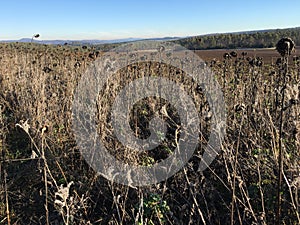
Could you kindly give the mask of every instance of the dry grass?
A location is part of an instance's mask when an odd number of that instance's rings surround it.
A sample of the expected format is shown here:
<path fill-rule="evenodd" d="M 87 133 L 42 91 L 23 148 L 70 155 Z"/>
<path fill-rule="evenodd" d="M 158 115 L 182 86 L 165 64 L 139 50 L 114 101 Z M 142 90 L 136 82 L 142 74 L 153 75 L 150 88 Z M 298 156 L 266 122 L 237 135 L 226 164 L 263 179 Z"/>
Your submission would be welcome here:
<path fill-rule="evenodd" d="M 281 224 L 300 224 L 300 201 L 299 196 L 300 184 L 300 59 L 289 57 L 288 68 L 285 87 L 283 81 L 286 65 L 275 58 L 266 60 L 256 51 L 256 56 L 249 54 L 243 58 L 238 50 L 238 56 L 223 59 L 223 52 L 212 62 L 209 57 L 208 64 L 214 72 L 223 90 L 227 107 L 227 134 L 222 146 L 222 150 L 210 167 L 203 172 L 198 171 L 199 161 L 210 130 L 209 106 L 200 88 L 181 71 L 164 64 L 152 63 L 143 63 L 132 65 L 119 72 L 114 80 L 109 80 L 104 91 L 99 95 L 99 130 L 106 145 L 116 157 L 133 164 L 149 165 L 172 154 L 172 147 L 178 116 L 173 107 L 158 99 L 150 98 L 137 104 L 132 112 L 132 126 L 138 136 L 147 136 L 146 125 L 155 111 L 160 111 L 165 106 L 169 116 L 173 118 L 175 124 L 169 123 L 168 141 L 153 151 L 137 154 L 123 147 L 114 137 L 109 120 L 109 112 L 113 99 L 121 88 L 132 79 L 148 74 L 165 76 L 180 84 L 193 98 L 201 116 L 202 132 L 199 147 L 185 168 L 164 182 L 149 187 L 133 188 L 113 183 L 96 174 L 85 162 L 76 146 L 71 123 L 71 110 L 74 91 L 81 76 L 95 59 L 102 56 L 91 49 L 78 49 L 66 46 L 44 46 L 29 44 L 0 44 L 0 136 L 1 163 L 0 204 L 0 223 L 9 224 L 177 224 L 274 224 L 277 196 L 278 163 L 280 138 L 282 142 L 283 162 L 282 209 Z M 279 133 L 281 111 L 283 118 L 281 137 Z M 283 86 L 285 90 L 285 99 L 281 103 Z"/>

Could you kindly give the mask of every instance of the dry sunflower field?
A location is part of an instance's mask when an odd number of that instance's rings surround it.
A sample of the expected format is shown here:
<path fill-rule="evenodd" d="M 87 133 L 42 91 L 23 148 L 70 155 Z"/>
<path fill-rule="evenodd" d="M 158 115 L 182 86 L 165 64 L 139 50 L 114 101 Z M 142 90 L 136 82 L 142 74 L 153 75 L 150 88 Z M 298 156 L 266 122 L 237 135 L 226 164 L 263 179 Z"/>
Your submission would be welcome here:
<path fill-rule="evenodd" d="M 109 119 L 109 113 L 112 103 L 118 92 L 126 83 L 145 74 L 164 76 L 175 81 L 192 97 L 201 117 L 201 135 L 198 147 L 185 167 L 173 176 L 159 184 L 143 187 L 131 187 L 111 182 L 98 174 L 86 163 L 77 146 L 72 128 L 72 103 L 76 87 L 82 75 L 93 62 L 101 57 L 103 53 L 92 47 L 53 46 L 30 43 L 1 43 L 0 48 L 0 147 L 1 154 L 0 205 L 0 224 L 181 224 L 300 224 L 300 51 L 268 50 L 273 52 L 272 56 L 253 52 L 229 50 L 205 57 L 201 51 L 196 53 L 205 60 L 205 64 L 213 72 L 221 87 L 224 95 L 227 115 L 226 134 L 219 154 L 210 166 L 204 172 L 198 169 L 202 151 L 210 131 L 210 108 L 202 89 L 180 69 L 164 64 L 152 62 L 136 63 L 120 70 L 114 80 L 108 80 L 103 92 L 99 94 L 98 102 L 100 106 L 97 117 L 99 124 L 100 137 L 113 155 L 129 164 L 149 166 L 171 155 L 176 144 L 176 127 L 180 122 L 177 111 L 167 102 L 154 97 L 145 99 L 135 104 L 131 114 L 131 126 L 139 137 L 147 137 L 147 125 L 156 111 L 168 122 L 167 140 L 154 150 L 139 154 L 122 147 L 114 135 Z"/>

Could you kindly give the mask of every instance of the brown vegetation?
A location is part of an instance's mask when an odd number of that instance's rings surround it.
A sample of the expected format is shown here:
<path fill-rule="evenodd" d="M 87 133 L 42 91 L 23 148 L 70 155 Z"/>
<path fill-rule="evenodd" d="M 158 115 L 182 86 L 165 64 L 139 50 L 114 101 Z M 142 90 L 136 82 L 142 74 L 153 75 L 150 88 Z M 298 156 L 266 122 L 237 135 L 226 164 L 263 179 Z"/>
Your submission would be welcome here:
<path fill-rule="evenodd" d="M 7 224 L 210 224 L 275 224 L 277 201 L 279 166 L 279 149 L 281 149 L 282 164 L 281 213 L 280 219 L 283 224 L 300 224 L 300 105 L 300 63 L 298 51 L 291 56 L 283 58 L 273 49 L 267 50 L 205 51 L 197 51 L 214 73 L 223 90 L 227 107 L 227 134 L 220 153 L 208 169 L 202 172 L 198 170 L 199 162 L 210 128 L 209 108 L 202 89 L 181 70 L 162 64 L 151 62 L 131 65 L 118 72 L 117 79 L 107 81 L 107 89 L 99 96 L 99 104 L 106 105 L 98 115 L 103 139 L 116 157 L 131 163 L 150 165 L 172 154 L 172 137 L 174 140 L 174 127 L 170 126 L 170 140 L 156 150 L 137 155 L 123 148 L 111 134 L 110 125 L 107 119 L 111 103 L 118 90 L 127 82 L 146 73 L 170 77 L 180 84 L 193 98 L 201 116 L 202 132 L 199 147 L 185 168 L 169 179 L 156 185 L 135 188 L 113 183 L 100 176 L 88 166 L 80 154 L 75 142 L 71 124 L 72 102 L 76 86 L 81 76 L 96 58 L 100 58 L 102 53 L 88 47 L 80 48 L 65 46 L 50 46 L 31 44 L 0 44 L 0 149 L 1 153 L 0 208 L 0 223 Z M 161 111 L 162 107 L 167 105 L 167 112 L 176 122 L 177 118 L 175 110 L 165 102 L 150 98 L 137 104 L 132 117 L 140 136 L 146 135 L 147 130 L 145 126 L 155 111 Z"/>

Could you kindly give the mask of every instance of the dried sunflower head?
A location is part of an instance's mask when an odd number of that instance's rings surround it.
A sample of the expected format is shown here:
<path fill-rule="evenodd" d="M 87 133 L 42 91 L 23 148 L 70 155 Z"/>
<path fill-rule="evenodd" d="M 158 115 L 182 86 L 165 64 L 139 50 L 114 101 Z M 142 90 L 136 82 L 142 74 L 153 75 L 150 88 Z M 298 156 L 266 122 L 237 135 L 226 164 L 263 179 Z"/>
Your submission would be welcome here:
<path fill-rule="evenodd" d="M 244 58 L 247 54 L 247 52 L 243 52 L 241 53 Z"/>
<path fill-rule="evenodd" d="M 217 62 L 216 59 L 212 59 L 214 60 L 211 60 L 210 65 L 212 68 L 216 63 Z"/>
<path fill-rule="evenodd" d="M 237 52 L 236 51 L 232 51 L 231 53 L 230 51 L 230 55 L 233 57 L 237 57 Z"/>
<path fill-rule="evenodd" d="M 284 61 L 280 58 L 277 58 L 276 63 L 277 66 L 280 66 L 283 62 Z"/>
<path fill-rule="evenodd" d="M 288 56 L 294 51 L 295 45 L 294 41 L 290 38 L 287 37 L 280 39 L 276 45 L 276 49 L 282 57 Z"/>
<path fill-rule="evenodd" d="M 224 59 L 230 59 L 231 57 L 229 53 L 224 53 L 223 56 Z"/>

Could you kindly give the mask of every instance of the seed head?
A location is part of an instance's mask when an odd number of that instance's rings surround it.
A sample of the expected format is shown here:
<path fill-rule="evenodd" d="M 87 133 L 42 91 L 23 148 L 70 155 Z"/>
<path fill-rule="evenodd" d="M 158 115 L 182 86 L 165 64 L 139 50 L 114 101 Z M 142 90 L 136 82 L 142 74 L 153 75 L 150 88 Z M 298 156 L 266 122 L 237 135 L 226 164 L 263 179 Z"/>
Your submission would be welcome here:
<path fill-rule="evenodd" d="M 288 56 L 294 51 L 295 45 L 294 41 L 290 38 L 287 37 L 280 39 L 276 45 L 276 49 L 282 57 Z"/>
<path fill-rule="evenodd" d="M 277 66 L 280 66 L 283 62 L 281 58 L 277 58 L 276 63 Z"/>
<path fill-rule="evenodd" d="M 299 62 L 300 58 L 299 56 L 295 56 L 294 55 L 293 60 L 295 63 L 298 62 Z"/>
<path fill-rule="evenodd" d="M 236 51 L 232 51 L 231 53 L 230 51 L 230 55 L 233 57 L 237 57 L 237 52 Z"/>
<path fill-rule="evenodd" d="M 211 60 L 210 65 L 212 68 L 216 63 L 216 59 L 212 59 L 214 60 Z"/>
<path fill-rule="evenodd" d="M 247 54 L 247 52 L 243 52 L 241 53 L 244 58 Z"/>
<path fill-rule="evenodd" d="M 46 67 L 43 68 L 43 72 L 48 73 L 49 73 L 53 70 L 52 69 L 46 66 Z"/>
<path fill-rule="evenodd" d="M 159 46 L 158 51 L 159 52 L 164 52 L 165 51 L 165 47 L 163 46 Z"/>
<path fill-rule="evenodd" d="M 249 61 L 250 66 L 255 67 L 253 66 L 260 67 L 263 65 L 263 59 L 261 57 L 258 57 L 254 58 L 250 60 Z"/>
<path fill-rule="evenodd" d="M 223 58 L 226 60 L 226 59 L 230 59 L 231 58 L 230 54 L 226 52 L 226 53 L 223 54 Z"/>

